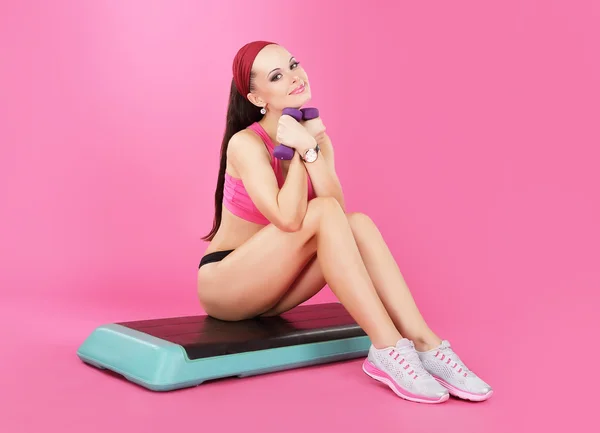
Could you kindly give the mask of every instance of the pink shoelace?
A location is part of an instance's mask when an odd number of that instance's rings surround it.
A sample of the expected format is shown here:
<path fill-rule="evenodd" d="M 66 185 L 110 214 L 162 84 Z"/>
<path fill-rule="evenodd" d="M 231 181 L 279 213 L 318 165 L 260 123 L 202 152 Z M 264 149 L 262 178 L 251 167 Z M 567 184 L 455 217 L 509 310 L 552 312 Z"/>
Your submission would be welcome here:
<path fill-rule="evenodd" d="M 411 370 L 406 373 L 411 376 L 415 381 L 419 376 L 415 370 L 419 370 L 419 374 L 423 369 L 421 365 L 419 360 L 418 363 L 418 367 L 412 367 L 408 359 L 399 352 L 393 349 L 387 354 L 390 356 L 396 361 L 397 361 L 399 365 L 406 363 L 403 368 L 406 370 Z"/>
<path fill-rule="evenodd" d="M 464 370 L 464 377 L 468 377 L 467 376 L 468 371 L 465 366 L 464 369 L 459 363 L 455 361 L 451 368 L 456 369 L 458 365 L 459 368 L 457 372 L 460 373 Z M 444 354 L 439 351 L 438 350 L 434 356 L 434 357 L 439 359 L 443 362 L 446 358 L 445 354 Z M 449 357 L 447 357 L 447 361 L 445 363 L 449 365 L 452 363 L 452 359 Z M 437 356 L 441 354 L 441 357 Z"/>

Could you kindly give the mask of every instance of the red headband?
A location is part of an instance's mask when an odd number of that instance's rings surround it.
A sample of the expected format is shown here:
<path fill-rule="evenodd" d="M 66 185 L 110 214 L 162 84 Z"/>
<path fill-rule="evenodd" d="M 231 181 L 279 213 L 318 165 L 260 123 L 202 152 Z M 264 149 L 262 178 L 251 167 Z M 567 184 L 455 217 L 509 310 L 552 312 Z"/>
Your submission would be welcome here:
<path fill-rule="evenodd" d="M 236 55 L 233 62 L 233 75 L 234 81 L 239 93 L 246 99 L 249 92 L 250 76 L 252 65 L 258 53 L 267 45 L 274 44 L 273 42 L 263 41 L 254 41 L 243 46 Z"/>

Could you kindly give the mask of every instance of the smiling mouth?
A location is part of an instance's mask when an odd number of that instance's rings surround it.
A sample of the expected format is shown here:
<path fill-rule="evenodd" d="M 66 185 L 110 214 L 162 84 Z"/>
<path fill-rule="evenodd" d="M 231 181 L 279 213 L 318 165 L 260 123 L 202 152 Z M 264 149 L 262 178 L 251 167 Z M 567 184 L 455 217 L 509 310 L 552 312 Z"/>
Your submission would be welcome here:
<path fill-rule="evenodd" d="M 302 84 L 294 89 L 291 93 L 290 91 L 290 95 L 294 95 L 302 93 L 305 89 L 305 84 L 303 81 Z"/>

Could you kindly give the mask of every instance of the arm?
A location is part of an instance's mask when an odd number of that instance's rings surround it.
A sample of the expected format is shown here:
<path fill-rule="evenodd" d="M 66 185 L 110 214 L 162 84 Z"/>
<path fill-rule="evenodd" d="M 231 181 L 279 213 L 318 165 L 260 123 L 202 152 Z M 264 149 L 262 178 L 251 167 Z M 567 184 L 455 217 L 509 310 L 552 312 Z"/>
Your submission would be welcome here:
<path fill-rule="evenodd" d="M 265 151 L 264 143 L 250 131 L 246 130 L 234 135 L 230 141 L 228 148 L 228 159 L 239 174 L 249 195 L 257 209 L 270 221 L 282 231 L 290 232 L 298 230 L 306 212 L 307 206 L 307 174 L 299 155 L 296 154 L 291 162 L 284 185 L 280 189 L 270 163 L 269 155 Z"/>
<path fill-rule="evenodd" d="M 319 156 L 314 163 L 304 163 L 309 174 L 317 196 L 330 196 L 336 198 L 341 207 L 345 212 L 345 201 L 342 186 L 335 170 L 335 165 L 334 150 L 329 136 L 323 132 L 315 137 L 320 149 Z"/>

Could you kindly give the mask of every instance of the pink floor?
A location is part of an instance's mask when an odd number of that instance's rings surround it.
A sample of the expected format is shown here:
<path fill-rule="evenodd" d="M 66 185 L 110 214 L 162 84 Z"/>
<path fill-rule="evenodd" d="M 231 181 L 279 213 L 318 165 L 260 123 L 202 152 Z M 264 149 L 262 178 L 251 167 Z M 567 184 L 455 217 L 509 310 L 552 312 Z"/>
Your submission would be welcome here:
<path fill-rule="evenodd" d="M 445 432 L 492 432 L 593 430 L 593 408 L 597 405 L 598 387 L 591 374 L 595 374 L 598 349 L 591 330 L 593 308 L 591 304 L 569 300 L 567 293 L 563 299 L 546 300 L 543 308 L 514 306 L 503 326 L 486 319 L 485 311 L 474 311 L 471 319 L 476 327 L 447 322 L 444 327 L 460 355 L 495 387 L 496 395 L 485 403 L 469 403 L 453 399 L 441 405 L 422 405 L 401 400 L 390 391 L 366 376 L 361 370 L 359 360 L 283 372 L 243 379 L 229 379 L 170 393 L 154 393 L 82 364 L 76 356 L 77 347 L 94 327 L 103 322 L 163 316 L 195 314 L 195 306 L 186 299 L 173 299 L 169 302 L 148 299 L 134 307 L 119 301 L 46 301 L 39 304 L 25 298 L 4 300 L 0 308 L 5 347 L 0 376 L 4 398 L 0 428 L 1 432 L 141 432 L 206 431 L 216 429 L 221 432 Z M 448 315 L 432 322 L 439 328 Z M 496 334 L 492 339 L 485 335 L 490 332 Z"/>

